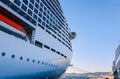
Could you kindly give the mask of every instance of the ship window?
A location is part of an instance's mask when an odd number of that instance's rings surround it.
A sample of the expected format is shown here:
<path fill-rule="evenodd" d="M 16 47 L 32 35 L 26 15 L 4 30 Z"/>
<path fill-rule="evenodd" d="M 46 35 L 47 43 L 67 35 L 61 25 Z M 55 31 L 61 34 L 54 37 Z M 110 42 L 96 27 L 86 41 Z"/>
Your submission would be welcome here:
<path fill-rule="evenodd" d="M 27 8 L 23 3 L 21 8 L 25 11 L 27 10 Z"/>
<path fill-rule="evenodd" d="M 62 53 L 61 56 L 64 56 Z"/>
<path fill-rule="evenodd" d="M 52 18 L 50 18 L 51 23 L 52 22 Z"/>
<path fill-rule="evenodd" d="M 46 26 L 48 29 L 51 29 L 47 23 Z"/>
<path fill-rule="evenodd" d="M 40 63 L 40 61 L 37 62 Z"/>
<path fill-rule="evenodd" d="M 45 26 L 45 22 L 42 21 L 42 25 Z"/>
<path fill-rule="evenodd" d="M 52 16 L 54 15 L 50 14 L 51 17 L 54 17 Z"/>
<path fill-rule="evenodd" d="M 45 21 L 49 24 L 49 20 Z"/>
<path fill-rule="evenodd" d="M 57 35 L 60 37 L 61 37 L 59 34 Z"/>
<path fill-rule="evenodd" d="M 43 47 L 43 44 L 41 42 L 37 41 L 35 41 L 35 46 L 37 46 L 41 48 Z"/>
<path fill-rule="evenodd" d="M 28 61 L 31 59 L 27 58 L 27 62 Z"/>
<path fill-rule="evenodd" d="M 15 55 L 12 55 L 11 58 L 15 58 Z"/>
<path fill-rule="evenodd" d="M 66 44 L 63 42 L 62 40 L 62 44 Z"/>
<path fill-rule="evenodd" d="M 52 34 L 53 37 L 56 38 L 58 38 L 56 36 Z"/>
<path fill-rule="evenodd" d="M 53 23 L 54 24 L 55 24 L 54 20 Z"/>
<path fill-rule="evenodd" d="M 32 60 L 32 62 L 35 62 L 35 60 Z"/>
<path fill-rule="evenodd" d="M 28 10 L 28 14 L 32 16 L 32 12 L 29 8 Z"/>
<path fill-rule="evenodd" d="M 43 19 L 45 22 L 46 19 L 43 15 Z"/>
<path fill-rule="evenodd" d="M 33 10 L 33 5 L 31 4 L 29 4 L 29 8 Z"/>
<path fill-rule="evenodd" d="M 44 64 L 44 62 L 41 63 Z"/>
<path fill-rule="evenodd" d="M 47 63 L 44 64 L 47 65 Z"/>
<path fill-rule="evenodd" d="M 39 8 L 40 12 L 43 12 L 43 10 L 40 6 L 40 10 Z"/>
<path fill-rule="evenodd" d="M 23 1 L 27 6 L 28 4 L 28 0 L 23 0 Z"/>
<path fill-rule="evenodd" d="M 39 3 L 40 1 L 41 0 L 37 0 L 35 1 Z"/>
<path fill-rule="evenodd" d="M 50 49 L 50 47 L 46 45 L 44 45 L 45 48 Z"/>
<path fill-rule="evenodd" d="M 34 4 L 34 0 L 30 0 L 31 3 Z"/>
<path fill-rule="evenodd" d="M 51 51 L 56 52 L 56 50 L 52 48 L 51 47 Z"/>
<path fill-rule="evenodd" d="M 38 13 L 38 11 L 35 7 L 34 11 L 37 15 Z"/>
<path fill-rule="evenodd" d="M 45 12 L 47 9 L 45 6 L 44 8 Z"/>
<path fill-rule="evenodd" d="M 20 60 L 24 59 L 22 58 L 24 57 L 20 57 Z"/>
<path fill-rule="evenodd" d="M 52 33 L 48 30 L 45 31 L 50 34 Z"/>
<path fill-rule="evenodd" d="M 39 11 L 39 15 L 42 19 L 42 15 Z"/>
<path fill-rule="evenodd" d="M 14 0 L 14 3 L 18 5 L 19 6 L 20 6 L 21 2 L 18 0 Z"/>
<path fill-rule="evenodd" d="M 44 31 L 45 28 L 38 23 L 38 26 L 42 28 Z"/>
<path fill-rule="evenodd" d="M 33 18 L 37 20 L 37 15 L 35 14 L 34 13 Z"/>
<path fill-rule="evenodd" d="M 3 52 L 2 51 L 1 56 L 5 56 L 5 53 Z"/>
<path fill-rule="evenodd" d="M 57 51 L 57 54 L 59 54 L 61 53 Z"/>
<path fill-rule="evenodd" d="M 41 23 L 41 19 L 39 18 L 38 17 L 38 22 Z"/>
<path fill-rule="evenodd" d="M 66 56 L 63 57 L 68 58 Z"/>
<path fill-rule="evenodd" d="M 49 19 L 49 15 L 47 15 L 48 20 Z"/>
<path fill-rule="evenodd" d="M 38 8 L 40 6 L 36 3 L 35 2 L 35 7 Z"/>
<path fill-rule="evenodd" d="M 50 26 L 52 26 L 52 23 L 50 23 Z"/>
<path fill-rule="evenodd" d="M 43 13 L 46 17 L 46 12 L 44 12 Z"/>
<path fill-rule="evenodd" d="M 40 6 L 43 7 L 43 3 L 40 3 Z"/>
<path fill-rule="evenodd" d="M 49 10 L 48 9 L 47 13 L 50 14 Z"/>
<path fill-rule="evenodd" d="M 61 41 L 58 37 L 58 41 L 60 41 L 61 43 Z"/>

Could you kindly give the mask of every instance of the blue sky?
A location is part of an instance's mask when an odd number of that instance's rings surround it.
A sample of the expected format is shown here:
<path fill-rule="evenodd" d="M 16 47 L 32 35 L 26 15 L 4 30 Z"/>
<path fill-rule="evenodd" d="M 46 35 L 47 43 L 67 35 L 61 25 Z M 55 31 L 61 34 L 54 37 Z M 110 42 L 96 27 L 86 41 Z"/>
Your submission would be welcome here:
<path fill-rule="evenodd" d="M 112 61 L 113 63 L 115 51 L 118 45 L 119 43 L 120 45 L 119 39 L 120 41 L 120 0 L 59 0 L 61 4 L 63 12 L 72 31 L 75 31 L 77 34 L 77 38 L 72 41 L 73 45 L 73 55 L 72 64 L 77 67 L 87 70 L 91 72 L 100 71 L 110 71 L 112 66 Z"/>

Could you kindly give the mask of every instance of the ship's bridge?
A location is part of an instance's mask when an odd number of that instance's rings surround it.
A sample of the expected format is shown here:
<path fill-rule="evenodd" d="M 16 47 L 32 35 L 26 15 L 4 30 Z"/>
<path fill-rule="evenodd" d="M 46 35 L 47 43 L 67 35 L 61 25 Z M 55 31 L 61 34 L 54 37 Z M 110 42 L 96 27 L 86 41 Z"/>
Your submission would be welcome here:
<path fill-rule="evenodd" d="M 69 37 L 71 40 L 75 38 L 77 34 L 75 33 L 77 32 L 70 32 L 69 35 Z"/>

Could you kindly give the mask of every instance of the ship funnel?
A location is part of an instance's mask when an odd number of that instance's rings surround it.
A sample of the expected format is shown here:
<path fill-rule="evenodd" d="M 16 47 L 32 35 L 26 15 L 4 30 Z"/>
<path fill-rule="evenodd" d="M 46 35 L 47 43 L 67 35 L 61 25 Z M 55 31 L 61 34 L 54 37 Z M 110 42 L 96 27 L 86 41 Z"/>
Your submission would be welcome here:
<path fill-rule="evenodd" d="M 71 40 L 75 38 L 77 34 L 75 33 L 77 32 L 70 32 L 69 35 Z"/>

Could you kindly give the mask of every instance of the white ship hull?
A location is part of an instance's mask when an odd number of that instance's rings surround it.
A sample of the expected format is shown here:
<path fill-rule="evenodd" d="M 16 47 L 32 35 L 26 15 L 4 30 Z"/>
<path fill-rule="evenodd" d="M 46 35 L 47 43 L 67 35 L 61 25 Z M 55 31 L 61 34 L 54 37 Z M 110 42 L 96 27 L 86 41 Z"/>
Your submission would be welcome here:
<path fill-rule="evenodd" d="M 114 79 L 119 79 L 120 77 L 120 44 L 116 50 L 115 54 L 115 58 L 113 62 L 113 71 Z"/>
<path fill-rule="evenodd" d="M 61 58 L 52 52 L 46 49 L 40 49 L 37 47 L 29 43 L 15 37 L 11 35 L 9 35 L 1 31 L 0 32 L 0 55 L 1 53 L 0 60 L 0 78 L 14 78 L 18 77 L 19 78 L 24 77 L 22 78 L 31 77 L 29 78 L 36 77 L 55 77 L 59 76 L 65 71 L 68 66 L 70 61 L 69 60 L 65 60 Z M 3 53 L 5 53 L 5 56 L 2 56 Z M 57 67 L 52 66 L 52 65 L 56 65 Z M 16 57 L 11 57 L 14 55 Z M 30 58 L 29 59 L 29 60 L 26 59 Z M 44 63 L 44 64 L 41 63 L 45 62 Z M 22 60 L 21 58 L 22 56 Z M 47 66 L 46 64 L 47 62 Z"/>
<path fill-rule="evenodd" d="M 72 56 L 72 49 L 71 45 L 70 40 L 74 38 L 76 34 L 75 33 L 71 33 L 69 36 L 69 31 L 70 31 L 67 26 L 67 24 L 61 29 L 56 29 L 56 27 L 48 26 L 43 26 L 44 24 L 40 23 L 42 24 L 38 23 L 41 22 L 34 18 L 38 17 L 40 20 L 40 17 L 35 13 L 33 14 L 36 14 L 36 17 L 30 16 L 29 15 L 28 16 L 29 12 L 26 12 L 32 7 L 28 7 L 26 3 L 23 3 L 27 0 L 20 0 L 22 1 L 16 0 L 1 0 L 0 3 L 1 6 L 0 7 L 1 12 L 0 17 L 0 62 L 0 79 L 47 79 L 58 79 L 65 71 L 70 64 Z M 30 0 L 31 2 L 26 2 L 30 4 L 29 5 L 33 5 L 34 3 L 32 4 L 32 1 L 36 1 L 36 5 L 39 6 L 38 3 L 44 3 L 40 1 L 45 1 L 43 0 Z M 55 14 L 53 15 L 57 18 L 53 20 L 61 21 Z M 59 6 L 59 3 L 57 2 L 53 3 L 56 4 Z M 39 8 L 36 8 L 36 10 L 39 10 Z M 47 8 L 48 11 L 49 10 L 51 8 Z M 64 21 L 66 23 L 66 21 L 62 19 L 62 21 Z M 27 10 L 25 13 L 25 7 L 26 9 Z M 39 13 L 42 13 L 40 10 Z M 41 18 L 42 20 L 43 22 L 43 18 Z M 46 6 L 45 4 L 44 7 Z M 51 14 L 53 13 L 52 11 Z M 63 30 L 64 28 L 64 32 Z M 55 32 L 56 30 L 56 34 Z"/>

